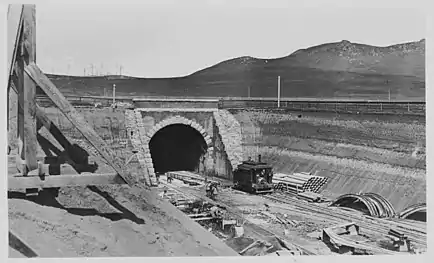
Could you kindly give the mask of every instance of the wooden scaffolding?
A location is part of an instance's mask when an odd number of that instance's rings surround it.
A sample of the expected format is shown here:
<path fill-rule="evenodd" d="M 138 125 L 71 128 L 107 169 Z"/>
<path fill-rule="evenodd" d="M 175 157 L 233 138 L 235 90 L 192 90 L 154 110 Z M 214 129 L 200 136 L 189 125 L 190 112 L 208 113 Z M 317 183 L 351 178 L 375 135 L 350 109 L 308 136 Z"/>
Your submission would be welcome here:
<path fill-rule="evenodd" d="M 36 24 L 35 15 L 36 9 L 35 5 L 10 5 L 8 12 L 8 98 L 10 92 L 16 92 L 18 101 L 17 114 L 17 131 L 18 153 L 15 158 L 9 154 L 9 161 L 15 162 L 17 174 L 8 174 L 8 190 L 19 189 L 26 189 L 28 194 L 37 194 L 39 189 L 58 187 L 84 185 L 123 184 L 141 188 L 146 187 L 129 173 L 124 165 L 108 145 L 88 124 L 83 117 L 67 100 L 57 88 L 41 70 L 36 63 Z M 112 168 L 114 172 L 98 174 L 90 172 L 85 168 L 90 165 L 88 158 L 83 158 L 81 153 L 62 133 L 37 103 L 36 98 L 37 93 L 45 93 L 54 104 Z M 62 156 L 37 156 L 38 142 L 38 132 L 44 126 L 63 148 Z M 76 171 L 72 173 L 64 172 L 54 168 L 66 162 Z M 8 100 L 8 115 L 9 113 L 9 98 Z"/>

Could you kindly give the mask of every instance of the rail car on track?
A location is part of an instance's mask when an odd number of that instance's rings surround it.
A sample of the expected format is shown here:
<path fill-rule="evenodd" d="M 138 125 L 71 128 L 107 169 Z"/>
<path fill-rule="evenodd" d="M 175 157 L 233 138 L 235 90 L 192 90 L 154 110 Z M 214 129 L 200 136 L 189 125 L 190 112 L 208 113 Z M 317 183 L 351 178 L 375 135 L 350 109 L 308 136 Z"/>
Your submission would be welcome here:
<path fill-rule="evenodd" d="M 249 160 L 242 163 L 237 168 L 234 172 L 233 177 L 234 188 L 242 191 L 254 194 L 264 194 L 273 192 L 273 187 L 272 183 L 273 171 L 272 167 L 268 164 L 261 161 L 261 155 L 258 156 L 258 161 Z"/>

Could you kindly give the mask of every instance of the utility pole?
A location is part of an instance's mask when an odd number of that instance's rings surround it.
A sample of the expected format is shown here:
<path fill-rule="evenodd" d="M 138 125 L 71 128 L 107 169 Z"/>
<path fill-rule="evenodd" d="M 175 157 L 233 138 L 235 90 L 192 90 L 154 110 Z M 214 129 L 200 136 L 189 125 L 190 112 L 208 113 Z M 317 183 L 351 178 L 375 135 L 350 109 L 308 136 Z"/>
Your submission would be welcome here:
<path fill-rule="evenodd" d="M 123 68 L 121 64 L 120 67 L 120 71 L 119 75 L 122 76 L 122 68 Z"/>
<path fill-rule="evenodd" d="M 391 96 L 390 87 L 388 90 L 388 99 L 390 103 L 391 100 Z"/>
<path fill-rule="evenodd" d="M 115 104 L 115 100 L 116 86 L 117 85 L 113 84 L 113 104 Z"/>
<path fill-rule="evenodd" d="M 278 76 L 278 84 L 277 99 L 277 107 L 280 108 L 280 76 Z"/>
<path fill-rule="evenodd" d="M 251 95 L 250 94 L 250 86 L 248 86 L 248 97 L 249 99 Z"/>

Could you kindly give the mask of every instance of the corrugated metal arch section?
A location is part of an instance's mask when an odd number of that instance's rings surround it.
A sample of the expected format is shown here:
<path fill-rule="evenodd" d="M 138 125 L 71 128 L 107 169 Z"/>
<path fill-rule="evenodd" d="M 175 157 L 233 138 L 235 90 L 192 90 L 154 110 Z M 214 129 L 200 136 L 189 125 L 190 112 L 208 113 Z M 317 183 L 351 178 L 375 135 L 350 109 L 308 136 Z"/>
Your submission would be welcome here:
<path fill-rule="evenodd" d="M 364 204 L 368 211 L 370 216 L 381 218 L 388 218 L 396 216 L 396 212 L 391 203 L 383 197 L 377 194 L 373 193 L 366 193 L 364 194 L 345 194 L 340 196 L 332 202 L 329 206 L 342 206 L 347 207 L 348 203 L 352 204 L 356 202 L 360 202 Z"/>
<path fill-rule="evenodd" d="M 408 218 L 417 213 L 425 213 L 426 215 L 426 208 L 427 210 L 426 203 L 421 203 L 419 204 L 415 204 L 408 207 L 399 213 L 399 218 L 405 219 Z"/>

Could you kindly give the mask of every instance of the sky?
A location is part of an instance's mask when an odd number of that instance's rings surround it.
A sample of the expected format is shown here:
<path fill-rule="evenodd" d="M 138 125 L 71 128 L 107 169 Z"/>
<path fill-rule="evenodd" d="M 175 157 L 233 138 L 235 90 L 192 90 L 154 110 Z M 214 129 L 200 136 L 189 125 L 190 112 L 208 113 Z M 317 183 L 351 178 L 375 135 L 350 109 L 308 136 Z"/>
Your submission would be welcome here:
<path fill-rule="evenodd" d="M 44 72 L 49 73 L 73 75 L 92 74 L 92 64 L 94 74 L 120 74 L 141 77 L 174 77 L 187 75 L 225 60 L 242 56 L 250 56 L 260 58 L 274 58 L 286 56 L 299 49 L 330 42 L 337 42 L 342 40 L 379 46 L 385 46 L 404 42 L 417 41 L 425 37 L 425 14 L 421 5 L 417 5 L 418 1 L 378 0 L 374 1 L 330 0 L 309 1 L 269 0 L 153 0 L 131 1 L 127 0 L 114 2 L 100 1 L 54 1 L 37 2 L 37 62 Z"/>

